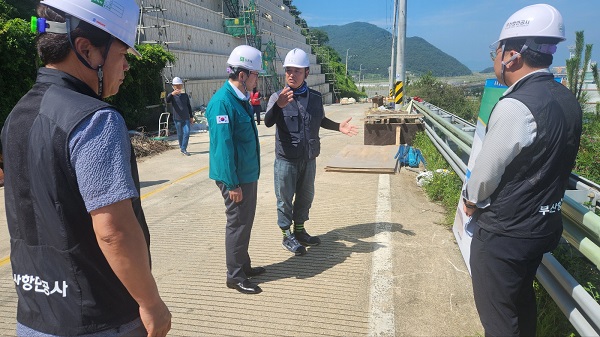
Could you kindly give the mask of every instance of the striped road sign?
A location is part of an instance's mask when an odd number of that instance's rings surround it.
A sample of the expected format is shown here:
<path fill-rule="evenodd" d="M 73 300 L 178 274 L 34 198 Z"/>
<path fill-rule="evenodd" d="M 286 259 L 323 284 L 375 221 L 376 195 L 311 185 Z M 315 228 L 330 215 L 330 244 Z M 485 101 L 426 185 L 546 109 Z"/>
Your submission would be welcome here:
<path fill-rule="evenodd" d="M 397 81 L 395 84 L 395 90 L 394 101 L 396 104 L 400 104 L 403 100 L 403 82 L 401 81 Z"/>

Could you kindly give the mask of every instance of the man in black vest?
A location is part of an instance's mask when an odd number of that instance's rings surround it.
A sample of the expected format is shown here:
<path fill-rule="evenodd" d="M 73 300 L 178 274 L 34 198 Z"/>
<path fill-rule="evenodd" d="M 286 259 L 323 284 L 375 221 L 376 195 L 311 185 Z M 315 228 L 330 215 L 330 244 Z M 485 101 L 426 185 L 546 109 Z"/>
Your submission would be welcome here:
<path fill-rule="evenodd" d="M 470 262 L 475 303 L 487 336 L 536 336 L 536 304 L 533 281 L 543 255 L 557 247 L 562 231 L 561 203 L 571 171 L 575 164 L 582 128 L 582 110 L 574 95 L 564 86 L 556 82 L 549 70 L 557 44 L 566 39 L 562 17 L 555 8 L 544 3 L 526 7 L 514 13 L 506 22 L 497 41 L 492 46 L 495 73 L 499 81 L 509 87 L 493 110 L 488 123 L 485 137 L 463 190 L 464 212 L 471 217 L 474 227 L 470 255 Z"/>
<path fill-rule="evenodd" d="M 123 118 L 117 110 L 101 100 L 117 93 L 129 66 L 125 57 L 129 50 L 139 56 L 134 46 L 139 9 L 134 0 L 120 1 L 119 12 L 96 1 L 43 0 L 38 8 L 37 26 L 39 55 L 45 67 L 40 68 L 35 85 L 18 103 L 7 118 L 1 134 L 5 174 L 5 199 L 11 246 L 11 262 L 18 299 L 16 334 L 20 336 L 48 335 L 129 336 L 139 335 L 166 336 L 171 324 L 171 314 L 159 295 L 150 267 L 149 245 L 150 239 L 139 196 L 139 180 L 135 157 Z"/>
<path fill-rule="evenodd" d="M 314 183 L 316 171 L 316 158 L 320 152 L 320 144 L 319 131 L 321 127 L 331 130 L 339 131 L 349 136 L 353 136 L 358 133 L 356 127 L 349 124 L 350 118 L 341 123 L 337 123 L 325 117 L 321 94 L 315 90 L 309 89 L 305 81 L 309 73 L 310 60 L 308 56 L 303 50 L 296 48 L 287 53 L 283 66 L 285 70 L 287 86 L 282 90 L 271 95 L 264 120 L 265 126 L 270 127 L 276 124 L 276 156 L 274 168 L 275 191 L 277 203 L 278 224 L 283 234 L 283 247 L 298 256 L 306 253 L 305 245 L 318 245 L 322 241 L 316 236 L 310 236 L 304 228 L 304 224 L 309 218 L 309 212 L 314 196 Z M 295 230 L 290 230 L 293 221 Z"/>

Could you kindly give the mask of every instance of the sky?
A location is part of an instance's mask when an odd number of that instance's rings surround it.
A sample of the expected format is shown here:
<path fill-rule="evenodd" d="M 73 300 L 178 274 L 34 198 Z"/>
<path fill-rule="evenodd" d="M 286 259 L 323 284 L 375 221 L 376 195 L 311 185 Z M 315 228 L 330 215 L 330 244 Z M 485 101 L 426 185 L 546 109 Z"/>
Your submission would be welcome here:
<path fill-rule="evenodd" d="M 538 3 L 541 1 L 528 0 L 407 0 L 407 37 L 419 36 L 439 49 L 455 58 L 473 71 L 480 71 L 493 65 L 489 54 L 489 45 L 498 39 L 502 26 L 513 13 L 526 6 Z M 393 23 L 393 0 L 294 0 L 293 4 L 302 12 L 301 17 L 312 27 L 328 25 L 342 25 L 357 21 L 371 23 L 391 32 Z M 575 32 L 584 30 L 585 44 L 593 44 L 592 61 L 600 61 L 600 0 L 547 0 L 544 2 L 557 8 L 563 17 L 567 40 L 558 45 L 558 49 L 554 56 L 553 66 L 564 66 L 569 55 L 569 46 L 575 45 Z"/>

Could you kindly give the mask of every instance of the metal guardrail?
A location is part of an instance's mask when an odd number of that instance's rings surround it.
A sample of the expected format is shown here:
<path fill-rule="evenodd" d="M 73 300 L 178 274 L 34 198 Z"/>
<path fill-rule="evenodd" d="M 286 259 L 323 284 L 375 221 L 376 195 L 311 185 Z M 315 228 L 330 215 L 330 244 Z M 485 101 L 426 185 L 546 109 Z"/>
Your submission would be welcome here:
<path fill-rule="evenodd" d="M 563 238 L 600 269 L 600 218 L 594 213 L 594 209 L 600 207 L 600 185 L 574 174 L 569 178 L 569 189 L 565 194 L 562 205 L 563 225 Z M 536 275 L 538 280 L 547 291 L 581 336 L 595 336 L 600 335 L 600 305 L 592 297 L 564 268 L 551 254 L 547 252 L 544 256 Z M 426 102 L 410 101 L 409 106 L 409 113 L 414 110 L 424 115 L 425 131 L 439 151 L 464 183 L 468 159 L 471 149 L 475 129 L 474 125 L 442 109 Z M 587 207 L 582 204 L 587 202 Z"/>

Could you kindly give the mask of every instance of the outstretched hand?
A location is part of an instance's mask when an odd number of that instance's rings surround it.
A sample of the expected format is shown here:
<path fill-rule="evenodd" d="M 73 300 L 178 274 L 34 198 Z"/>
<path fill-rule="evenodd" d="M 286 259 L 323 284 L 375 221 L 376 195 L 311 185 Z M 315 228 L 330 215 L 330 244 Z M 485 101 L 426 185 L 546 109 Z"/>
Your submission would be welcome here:
<path fill-rule="evenodd" d="M 356 126 L 349 124 L 350 120 L 353 118 L 351 117 L 340 123 L 339 130 L 341 132 L 349 136 L 354 136 L 358 134 L 358 129 Z"/>
<path fill-rule="evenodd" d="M 277 105 L 281 108 L 283 108 L 292 101 L 293 101 L 293 90 L 289 87 L 286 86 L 281 92 L 276 102 Z"/>

